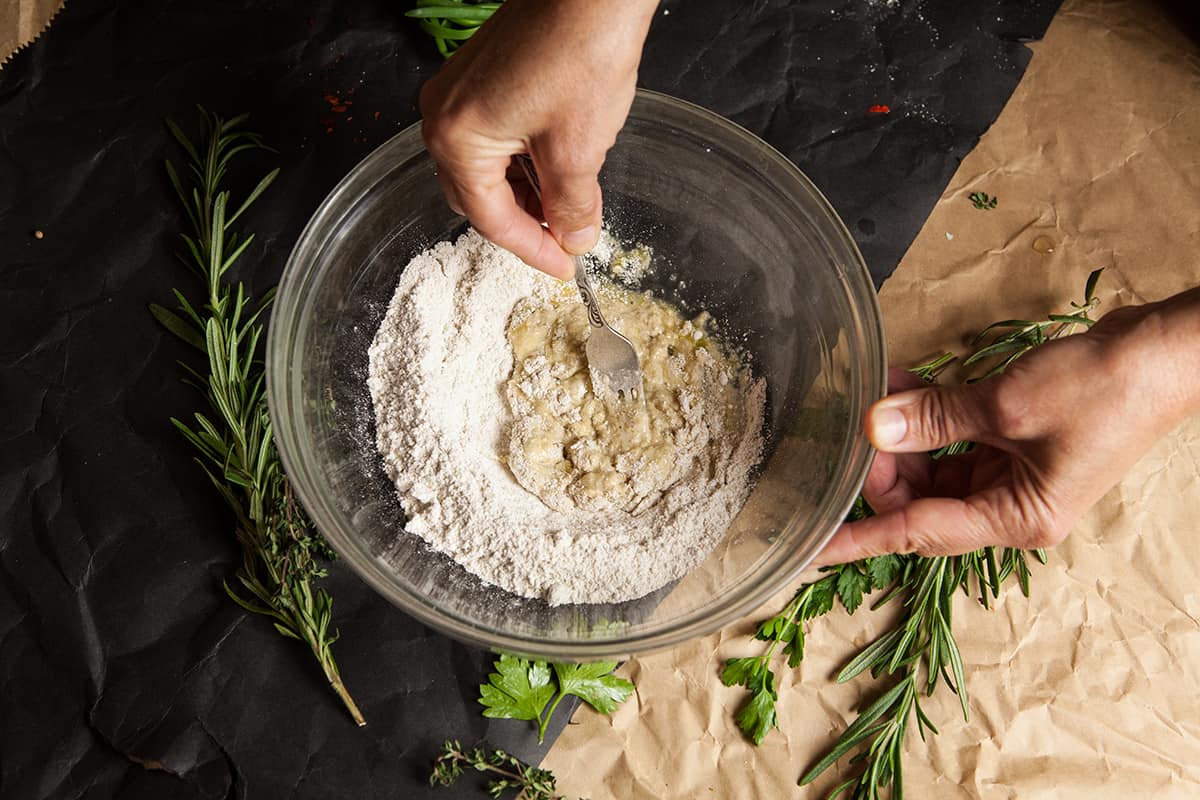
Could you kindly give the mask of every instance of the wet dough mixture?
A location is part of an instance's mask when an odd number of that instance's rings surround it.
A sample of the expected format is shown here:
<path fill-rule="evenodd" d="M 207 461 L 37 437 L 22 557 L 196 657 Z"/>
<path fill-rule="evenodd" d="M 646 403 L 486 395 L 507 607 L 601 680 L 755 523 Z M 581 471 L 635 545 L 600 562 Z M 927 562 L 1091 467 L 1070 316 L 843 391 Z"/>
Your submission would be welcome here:
<path fill-rule="evenodd" d="M 597 286 L 608 320 L 635 343 L 643 367 L 646 407 L 602 404 L 592 395 L 584 354 L 588 322 L 574 286 L 553 280 L 470 231 L 454 242 L 441 242 L 409 261 L 370 348 L 368 385 L 375 413 L 375 443 L 404 510 L 403 528 L 483 581 L 549 604 L 618 602 L 641 597 L 683 576 L 710 553 L 746 500 L 763 444 L 764 383 L 711 336 L 713 326 L 703 317 L 687 320 L 671 305 L 609 282 Z M 601 258 L 598 270 L 636 287 L 648 261 L 645 257 Z M 411 549 L 397 540 L 395 558 L 411 558 Z"/>
<path fill-rule="evenodd" d="M 586 309 L 569 284 L 546 299 L 527 298 L 516 305 L 506 334 L 513 351 L 514 369 L 505 391 L 514 417 L 506 460 L 518 482 L 554 510 L 568 513 L 576 510 L 642 512 L 691 472 L 710 472 L 710 463 L 728 443 L 741 439 L 743 405 L 739 363 L 719 351 L 706 332 L 707 314 L 688 321 L 671 304 L 612 285 L 600 290 L 599 299 L 609 323 L 633 342 L 643 369 L 644 402 L 597 398 L 593 393 L 584 351 L 589 331 Z"/>

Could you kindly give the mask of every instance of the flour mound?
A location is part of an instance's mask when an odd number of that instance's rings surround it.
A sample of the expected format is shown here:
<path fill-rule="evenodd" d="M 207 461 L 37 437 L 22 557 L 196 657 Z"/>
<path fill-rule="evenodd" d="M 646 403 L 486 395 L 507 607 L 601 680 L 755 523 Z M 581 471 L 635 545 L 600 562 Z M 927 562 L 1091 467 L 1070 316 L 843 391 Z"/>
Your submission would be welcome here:
<path fill-rule="evenodd" d="M 750 492 L 751 472 L 761 456 L 765 387 L 760 380 L 746 386 L 739 437 L 712 445 L 701 469 L 692 469 L 648 506 L 552 509 L 518 483 L 505 461 L 515 423 L 505 390 L 514 369 L 513 351 L 505 333 L 514 308 L 558 296 L 561 286 L 471 230 L 454 243 L 442 242 L 414 258 L 407 266 L 369 351 L 369 388 L 376 415 L 377 445 L 408 519 L 406 528 L 483 580 L 521 596 L 544 599 L 551 604 L 619 602 L 643 596 L 688 573 L 715 547 Z"/>

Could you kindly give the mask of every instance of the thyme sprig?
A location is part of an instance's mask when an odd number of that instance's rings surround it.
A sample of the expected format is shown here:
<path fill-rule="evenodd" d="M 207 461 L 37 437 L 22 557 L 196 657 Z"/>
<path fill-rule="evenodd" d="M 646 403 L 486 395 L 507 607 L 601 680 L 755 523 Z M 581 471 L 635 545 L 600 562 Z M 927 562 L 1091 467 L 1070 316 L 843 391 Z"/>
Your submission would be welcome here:
<path fill-rule="evenodd" d="M 850 614 L 860 605 L 864 594 L 887 589 L 872 609 L 898 601 L 902 612 L 895 626 L 862 649 L 836 676 L 840 684 L 869 671 L 876 678 L 888 676 L 892 681 L 881 696 L 859 714 L 824 756 L 799 779 L 802 785 L 810 783 L 848 753 L 858 750 L 850 762 L 859 766 L 855 775 L 832 790 L 829 799 L 845 794 L 854 800 L 878 800 L 882 788 L 890 786 L 893 799 L 903 796 L 902 754 L 905 736 L 913 718 L 921 738 L 938 730 L 920 706 L 920 692 L 929 697 L 941 682 L 958 696 L 964 719 L 969 721 L 969 702 L 960 650 L 953 634 L 952 603 L 956 591 L 975 595 L 985 609 L 999 596 L 1003 583 L 1014 576 L 1025 596 L 1030 594 L 1030 571 L 1025 550 L 987 547 L 963 555 L 927 557 L 911 554 L 877 557 L 823 569 L 827 575 L 801 586 L 781 614 L 760 623 L 754 638 L 771 642 L 762 655 L 729 659 L 721 677 L 727 685 L 744 685 L 752 695 L 736 716 L 740 727 L 757 745 L 776 722 L 776 693 L 774 675 L 769 666 L 778 644 L 783 643 L 789 667 L 799 667 L 804 651 L 803 622 L 833 610 L 835 594 Z M 1083 303 L 1072 303 L 1070 313 L 1050 315 L 1045 321 L 1007 320 L 986 327 L 971 343 L 976 349 L 962 361 L 965 367 L 999 357 L 976 381 L 999 374 L 1022 355 L 1048 341 L 1094 324 L 1089 314 L 1098 305 L 1094 289 L 1103 270 L 1095 270 L 1086 281 Z M 926 381 L 935 381 L 957 358 L 945 352 L 909 370 Z M 969 451 L 971 442 L 957 442 L 930 454 L 934 459 Z M 860 496 L 848 517 L 849 522 L 871 516 L 872 510 Z M 1042 563 L 1047 562 L 1045 550 L 1030 551 Z"/>
<path fill-rule="evenodd" d="M 191 232 L 180 234 L 185 247 L 179 258 L 204 282 L 204 302 L 194 303 L 177 289 L 178 314 L 154 303 L 149 311 L 168 330 L 206 355 L 200 366 L 181 364 L 209 405 L 189 422 L 170 420 L 199 453 L 195 459 L 232 510 L 243 560 L 235 573 L 240 589 L 225 584 L 226 593 L 246 610 L 269 617 L 280 634 L 307 643 L 329 683 L 359 726 L 366 722 L 343 683 L 331 649 L 339 634 L 331 630 L 332 597 L 313 583 L 327 574 L 319 559 L 334 557 L 331 549 L 307 523 L 295 501 L 275 447 L 266 401 L 263 366 L 257 351 L 265 328 L 261 318 L 275 296 L 273 288 L 255 301 L 242 284 L 225 278 L 255 237 L 241 235 L 231 227 L 275 180 L 279 168 L 269 171 L 235 207 L 223 182 L 235 156 L 248 151 L 268 149 L 258 135 L 241 129 L 246 114 L 226 120 L 201 108 L 202 132 L 198 147 L 170 120 L 167 127 L 187 155 L 187 165 L 181 172 L 168 160 L 165 169 L 190 222 Z"/>
<path fill-rule="evenodd" d="M 557 793 L 556 778 L 551 772 L 528 765 L 502 750 L 488 750 L 481 748 L 464 749 L 458 740 L 448 740 L 444 743 L 442 753 L 435 761 L 430 780 L 430 785 L 447 787 L 452 786 L 469 768 L 493 777 L 487 783 L 488 794 L 495 800 L 499 800 L 506 792 L 516 790 L 513 800 L 566 800 Z"/>

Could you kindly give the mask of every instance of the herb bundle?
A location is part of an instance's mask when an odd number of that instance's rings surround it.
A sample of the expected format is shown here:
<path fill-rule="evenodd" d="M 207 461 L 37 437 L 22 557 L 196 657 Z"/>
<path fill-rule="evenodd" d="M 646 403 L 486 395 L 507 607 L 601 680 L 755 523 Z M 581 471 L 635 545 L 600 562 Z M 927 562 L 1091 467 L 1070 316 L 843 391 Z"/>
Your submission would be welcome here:
<path fill-rule="evenodd" d="M 417 0 L 416 7 L 406 12 L 406 16 L 418 19 L 422 30 L 433 37 L 438 50 L 444 58 L 448 58 L 487 21 L 503 2 L 480 2 L 476 0 Z"/>
<path fill-rule="evenodd" d="M 182 363 L 192 385 L 203 394 L 209 409 L 195 413 L 193 422 L 170 420 L 199 452 L 195 459 L 234 513 L 236 535 L 242 550 L 242 562 L 235 574 L 241 587 L 224 586 L 229 596 L 246 610 L 269 617 L 280 634 L 306 643 L 330 684 L 359 726 L 366 723 L 342 681 L 331 648 L 338 634 L 330 629 L 332 600 L 326 591 L 313 583 L 327 574 L 319 559 L 335 555 L 321 537 L 308 526 L 294 499 L 276 449 L 266 402 L 263 367 L 258 352 L 265 328 L 261 318 L 273 299 L 274 289 L 254 301 L 241 282 L 233 283 L 225 277 L 255 238 L 241 235 L 231 227 L 278 176 L 278 168 L 268 172 L 235 208 L 223 182 L 235 156 L 248 151 L 269 150 L 257 135 L 240 129 L 247 115 L 226 120 L 201 108 L 202 134 L 198 148 L 173 121 L 166 123 L 189 160 L 181 172 L 168 160 L 166 171 L 191 224 L 191 233 L 180 234 L 185 246 L 180 259 L 201 279 L 205 290 L 203 302 L 195 303 L 175 289 L 178 313 L 152 303 L 149 311 L 168 330 L 206 355 L 198 367 Z"/>
<path fill-rule="evenodd" d="M 883 556 L 825 568 L 823 577 L 802 586 L 780 614 L 759 624 L 754 639 L 770 643 L 760 656 L 728 659 L 721 678 L 726 685 L 744 686 L 751 694 L 736 716 L 741 729 L 757 745 L 777 722 L 775 677 L 769 666 L 777 647 L 782 643 L 789 667 L 799 667 L 804 655 L 803 622 L 831 611 L 836 597 L 850 614 L 860 606 L 865 594 L 886 590 L 872 609 L 897 601 L 902 609 L 895 627 L 871 642 L 844 666 L 835 679 L 841 684 L 869 671 L 874 678 L 888 677 L 888 689 L 849 726 L 826 754 L 800 778 L 801 785 L 810 783 L 842 757 L 857 750 L 850 763 L 856 765 L 855 774 L 828 794 L 830 800 L 844 794 L 855 800 L 877 800 L 881 789 L 890 785 L 894 799 L 903 795 L 902 758 L 905 735 L 914 718 L 920 738 L 938 730 L 920 706 L 920 692 L 929 697 L 941 682 L 958 696 L 964 719 L 969 719 L 969 705 L 961 654 L 953 632 L 952 603 L 955 592 L 975 593 L 985 609 L 999 596 L 1003 582 L 1014 576 L 1026 597 L 1030 593 L 1030 573 L 1026 553 L 1020 549 L 987 547 L 964 555 L 924 557 L 913 554 Z M 977 349 L 962 362 L 967 367 L 996 360 L 976 381 L 1000 373 L 1016 359 L 1039 345 L 1094 323 L 1088 314 L 1098 305 L 1093 293 L 1102 269 L 1089 274 L 1082 303 L 1073 303 L 1070 313 L 1050 315 L 1046 321 L 1005 320 L 986 327 L 971 343 Z M 927 381 L 933 381 L 956 359 L 947 352 L 910 370 Z M 935 459 L 968 451 L 972 443 L 960 441 L 931 454 Z M 860 496 L 848 518 L 852 521 L 869 516 L 872 512 Z M 1039 549 L 1032 554 L 1044 564 L 1047 554 Z"/>

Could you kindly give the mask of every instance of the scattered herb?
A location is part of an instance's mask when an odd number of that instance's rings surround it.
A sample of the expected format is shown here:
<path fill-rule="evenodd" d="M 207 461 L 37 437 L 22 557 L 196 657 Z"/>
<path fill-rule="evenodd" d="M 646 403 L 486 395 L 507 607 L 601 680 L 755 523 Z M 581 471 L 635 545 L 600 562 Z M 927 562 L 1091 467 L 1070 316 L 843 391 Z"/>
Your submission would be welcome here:
<path fill-rule="evenodd" d="M 757 745 L 776 722 L 776 688 L 770 662 L 778 644 L 783 643 L 789 667 L 799 667 L 804 655 L 804 622 L 832 610 L 834 595 L 851 614 L 873 590 L 887 590 L 872 610 L 897 600 L 902 611 L 896 626 L 862 649 L 838 674 L 837 682 L 846 682 L 869 670 L 875 679 L 888 675 L 893 681 L 876 701 L 864 709 L 825 755 L 799 779 L 807 785 L 849 752 L 859 750 L 850 763 L 858 765 L 858 774 L 836 787 L 827 797 L 831 800 L 843 794 L 854 800 L 877 800 L 881 787 L 891 786 L 893 798 L 902 798 L 902 749 L 905 735 L 914 715 L 919 736 L 938 731 L 919 704 L 919 692 L 931 695 L 940 681 L 958 696 L 964 719 L 969 719 L 969 704 L 961 655 L 953 633 L 952 602 L 955 591 L 974 594 L 987 609 L 1005 581 L 1014 575 L 1024 595 L 1030 595 L 1030 572 L 1025 550 L 989 547 L 959 556 L 924 557 L 912 554 L 883 556 L 822 569 L 828 574 L 801 587 L 780 615 L 760 623 L 754 638 L 771 642 L 763 655 L 729 659 L 721 676 L 725 685 L 742 685 L 752 693 L 749 701 L 736 713 L 741 730 Z M 972 342 L 978 348 L 962 362 L 965 367 L 1002 354 L 1004 358 L 976 380 L 998 374 L 1021 355 L 1045 342 L 1094 323 L 1088 313 L 1098 305 L 1094 293 L 1102 269 L 1088 275 L 1083 303 L 1072 303 L 1072 313 L 1050 316 L 1046 322 L 1008 320 L 986 327 Z M 948 352 L 910 370 L 926 381 L 935 381 L 956 358 Z M 934 459 L 967 451 L 973 444 L 961 441 L 930 454 Z M 846 519 L 852 521 L 872 515 L 870 508 L 860 496 Z M 1044 550 L 1031 551 L 1041 563 L 1047 562 Z M 992 331 L 1005 331 L 986 344 L 982 344 Z"/>
<path fill-rule="evenodd" d="M 489 682 L 480 686 L 479 703 L 485 707 L 483 716 L 493 718 L 509 718 L 536 722 L 539 744 L 543 740 L 548 723 L 559 703 L 568 695 L 576 696 L 600 713 L 611 714 L 635 689 L 631 682 L 611 674 L 618 666 L 616 662 L 598 662 L 586 664 L 549 664 L 544 661 L 531 661 L 503 653 L 493 664 L 496 671 L 489 675 Z"/>
<path fill-rule="evenodd" d="M 278 168 L 268 172 L 235 208 L 222 182 L 236 154 L 268 149 L 257 135 L 240 129 L 247 115 L 225 120 L 200 108 L 203 130 L 199 148 L 170 120 L 166 124 L 189 158 L 186 170 L 180 171 L 168 160 L 166 170 L 191 224 L 192 232 L 181 234 L 185 247 L 180 258 L 202 278 L 206 292 L 203 303 L 192 303 L 177 289 L 178 314 L 152 303 L 149 311 L 169 331 L 207 355 L 199 368 L 183 364 L 192 384 L 205 395 L 209 408 L 194 415 L 194 424 L 170 420 L 199 451 L 196 460 L 234 512 L 236 534 L 242 549 L 242 562 L 235 574 L 242 588 L 236 590 L 225 584 L 226 593 L 244 609 L 271 618 L 278 633 L 307 643 L 330 684 L 359 726 L 366 723 L 343 683 L 330 648 L 338 635 L 330 630 L 332 600 L 326 591 L 312 584 L 327 573 L 317 559 L 334 557 L 327 544 L 308 525 L 294 500 L 275 446 L 265 397 L 263 367 L 257 352 L 265 329 L 260 319 L 274 297 L 273 289 L 255 302 L 242 285 L 224 278 L 255 237 L 242 237 L 230 228 L 278 176 Z"/>
<path fill-rule="evenodd" d="M 556 778 L 551 772 L 530 766 L 501 750 L 487 750 L 480 748 L 464 750 L 458 741 L 446 741 L 443 746 L 443 752 L 435 761 L 430 780 L 432 786 L 452 786 L 468 768 L 495 777 L 488 780 L 487 789 L 489 795 L 497 800 L 508 791 L 517 791 L 514 800 L 566 800 L 556 790 Z"/>
<path fill-rule="evenodd" d="M 417 0 L 416 7 L 406 12 L 406 16 L 418 19 L 422 30 L 433 37 L 438 50 L 444 58 L 448 58 L 487 21 L 503 2 L 479 2 L 475 0 Z"/>
<path fill-rule="evenodd" d="M 996 208 L 998 203 L 998 198 L 991 196 L 984 192 L 977 191 L 972 193 L 968 196 L 976 209 L 981 210 L 990 210 Z"/>

